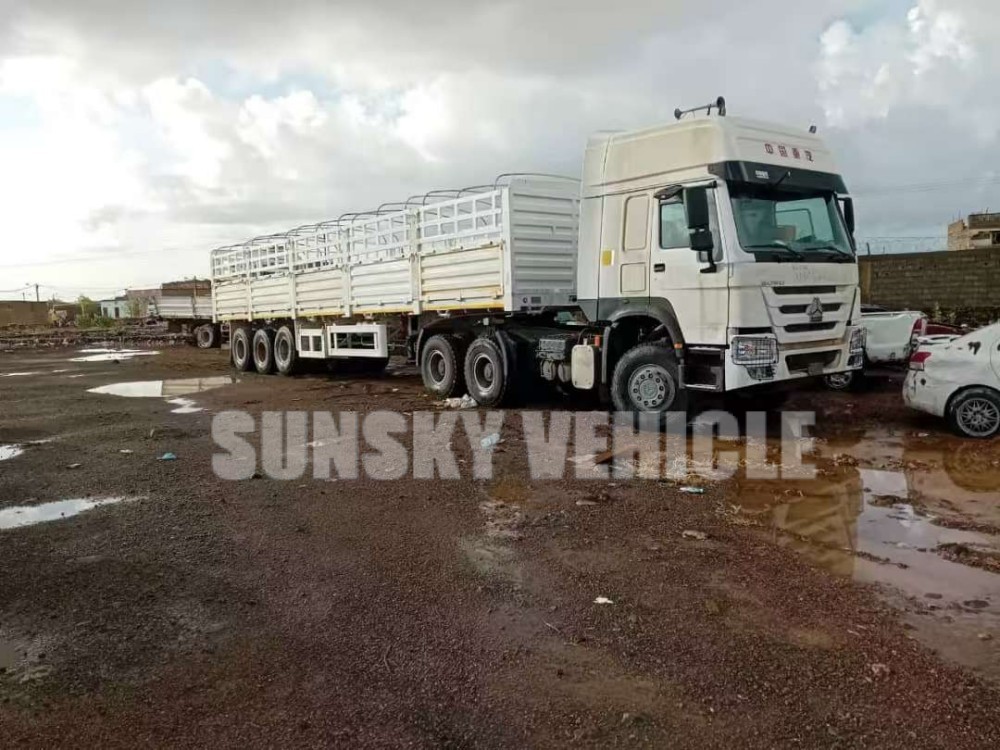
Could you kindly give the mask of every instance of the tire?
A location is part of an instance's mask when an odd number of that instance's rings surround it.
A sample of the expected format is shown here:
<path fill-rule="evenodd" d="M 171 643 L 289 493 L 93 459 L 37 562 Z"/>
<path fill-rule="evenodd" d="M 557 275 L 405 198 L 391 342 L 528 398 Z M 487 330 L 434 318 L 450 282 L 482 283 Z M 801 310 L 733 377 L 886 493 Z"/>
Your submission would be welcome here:
<path fill-rule="evenodd" d="M 260 328 L 254 333 L 252 354 L 253 364 L 259 374 L 270 374 L 274 372 L 275 365 L 274 352 L 274 342 L 275 334 L 273 330 L 268 328 Z"/>
<path fill-rule="evenodd" d="M 827 389 L 834 391 L 846 392 L 859 390 L 862 386 L 864 381 L 864 370 L 854 370 L 828 375 L 823 377 L 823 382 Z"/>
<path fill-rule="evenodd" d="M 273 343 L 274 361 L 275 367 L 278 373 L 284 376 L 294 375 L 299 370 L 299 359 L 297 351 L 294 332 L 291 326 L 283 325 L 276 332 Z"/>
<path fill-rule="evenodd" d="M 952 398 L 947 408 L 946 415 L 951 429 L 960 436 L 977 439 L 988 439 L 1000 435 L 1000 393 L 988 387 L 972 387 L 960 392 Z"/>
<path fill-rule="evenodd" d="M 441 398 L 447 398 L 461 395 L 465 392 L 464 353 L 460 340 L 456 337 L 446 334 L 438 334 L 429 338 L 421 351 L 420 370 L 424 385 L 427 391 Z"/>
<path fill-rule="evenodd" d="M 220 343 L 220 332 L 218 326 L 211 324 L 203 324 L 195 329 L 194 333 L 197 347 L 203 349 L 209 349 L 218 347 Z"/>
<path fill-rule="evenodd" d="M 671 411 L 685 411 L 687 406 L 687 394 L 680 386 L 679 365 L 673 350 L 662 344 L 652 343 L 636 345 L 621 357 L 614 369 L 611 387 L 611 399 L 616 410 L 624 412 L 643 412 L 664 414 Z"/>
<path fill-rule="evenodd" d="M 231 356 L 233 365 L 238 371 L 245 372 L 249 372 L 254 366 L 252 354 L 251 329 L 245 326 L 233 327 L 231 341 Z"/>
<path fill-rule="evenodd" d="M 468 394 L 481 406 L 491 407 L 503 404 L 509 396 L 509 380 L 503 352 L 499 343 L 492 338 L 479 337 L 470 344 L 464 357 L 464 375 Z"/>

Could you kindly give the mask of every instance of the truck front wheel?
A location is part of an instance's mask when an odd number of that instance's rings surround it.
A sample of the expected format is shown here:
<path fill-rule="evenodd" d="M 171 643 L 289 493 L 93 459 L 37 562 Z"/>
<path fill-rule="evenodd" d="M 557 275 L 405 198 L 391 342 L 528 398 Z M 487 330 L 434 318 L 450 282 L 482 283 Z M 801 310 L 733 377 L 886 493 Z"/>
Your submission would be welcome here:
<path fill-rule="evenodd" d="M 249 372 L 253 367 L 253 362 L 251 340 L 251 329 L 245 326 L 233 327 L 232 333 L 231 348 L 232 361 L 235 368 L 242 372 Z"/>
<path fill-rule="evenodd" d="M 671 411 L 683 411 L 686 407 L 686 394 L 680 386 L 678 362 L 672 350 L 662 343 L 638 344 L 626 352 L 615 366 L 611 387 L 611 396 L 614 407 L 617 411 L 664 413 Z"/>
<path fill-rule="evenodd" d="M 461 342 L 457 337 L 445 334 L 438 334 L 431 337 L 424 346 L 421 354 L 420 369 L 425 388 L 432 393 L 442 398 L 454 397 L 464 391 L 465 383 Z"/>

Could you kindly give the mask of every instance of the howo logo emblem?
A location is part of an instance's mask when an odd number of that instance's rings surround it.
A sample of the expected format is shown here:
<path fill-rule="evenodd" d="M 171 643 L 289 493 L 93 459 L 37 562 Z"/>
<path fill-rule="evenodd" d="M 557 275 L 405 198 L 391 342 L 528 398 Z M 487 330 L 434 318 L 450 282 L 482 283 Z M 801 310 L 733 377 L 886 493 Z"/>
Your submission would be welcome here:
<path fill-rule="evenodd" d="M 811 322 L 815 323 L 823 321 L 823 307 L 820 299 L 816 296 L 806 309 L 806 314 L 808 315 Z"/>

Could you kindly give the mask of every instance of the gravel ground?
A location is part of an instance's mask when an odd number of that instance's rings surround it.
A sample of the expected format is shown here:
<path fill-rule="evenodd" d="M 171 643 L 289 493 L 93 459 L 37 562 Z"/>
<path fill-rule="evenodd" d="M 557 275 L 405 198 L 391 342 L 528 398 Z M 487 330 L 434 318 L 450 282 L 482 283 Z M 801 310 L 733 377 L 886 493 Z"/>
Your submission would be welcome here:
<path fill-rule="evenodd" d="M 993 671 L 1000 636 L 987 617 L 1000 603 L 997 574 L 957 562 L 941 562 L 985 587 L 951 610 L 938 600 L 880 587 L 879 570 L 923 576 L 923 568 L 868 561 L 863 545 L 868 515 L 849 521 L 848 575 L 800 548 L 832 550 L 826 539 L 770 523 L 777 510 L 749 516 L 741 508 L 762 493 L 737 479 L 703 482 L 704 495 L 685 494 L 673 482 L 646 480 L 531 480 L 519 423 L 506 420 L 492 480 L 219 480 L 212 471 L 211 414 L 220 411 L 438 409 L 407 369 L 379 379 L 314 376 L 291 379 L 243 375 L 240 382 L 188 396 L 206 411 L 179 414 L 165 399 L 89 394 L 86 389 L 117 382 L 229 375 L 226 352 L 173 347 L 120 362 L 69 362 L 76 350 L 26 351 L 0 356 L 0 444 L 21 445 L 24 453 L 0 462 L 0 510 L 73 498 L 127 498 L 62 520 L 0 531 L 0 724 L 7 746 L 239 746 L 450 747 L 575 746 L 996 748 L 1000 743 L 1000 667 Z M 827 481 L 837 488 L 892 472 L 906 478 L 911 506 L 946 520 L 942 533 L 992 533 L 1000 523 L 996 490 L 1000 445 L 963 443 L 944 434 L 943 425 L 906 411 L 891 380 L 863 394 L 800 393 L 790 405 L 815 409 Z M 947 647 L 961 631 L 969 648 Z M 472 461 L 458 440 L 460 461 Z"/>

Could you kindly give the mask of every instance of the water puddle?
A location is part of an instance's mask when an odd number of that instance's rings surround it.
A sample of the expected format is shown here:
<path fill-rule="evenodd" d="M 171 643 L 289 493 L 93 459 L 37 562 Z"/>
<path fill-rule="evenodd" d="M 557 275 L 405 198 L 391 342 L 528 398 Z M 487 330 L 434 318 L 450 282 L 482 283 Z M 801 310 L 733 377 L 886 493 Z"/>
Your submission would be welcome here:
<path fill-rule="evenodd" d="M 24 448 L 18 444 L 5 444 L 0 446 L 0 461 L 8 460 L 16 457 L 24 453 Z"/>
<path fill-rule="evenodd" d="M 82 356 L 71 358 L 67 361 L 74 362 L 102 362 L 121 361 L 130 359 L 140 356 L 150 356 L 160 354 L 156 351 L 128 349 L 81 349 L 79 352 Z"/>
<path fill-rule="evenodd" d="M 877 584 L 889 601 L 903 610 L 920 638 L 945 655 L 1000 680 L 1000 655 L 987 644 L 1000 638 L 1000 537 L 990 523 L 979 523 L 979 506 L 997 508 L 997 485 L 976 483 L 973 489 L 956 491 L 944 453 L 914 450 L 905 436 L 882 434 L 846 445 L 833 440 L 818 445 L 816 454 L 806 461 L 817 465 L 816 479 L 757 480 L 738 477 L 737 518 L 764 528 L 775 543 L 795 550 L 825 569 L 860 582 Z M 990 466 L 994 458 L 978 455 Z"/>
<path fill-rule="evenodd" d="M 184 414 L 195 413 L 204 410 L 195 401 L 184 396 L 237 383 L 238 379 L 230 375 L 199 378 L 141 381 L 116 383 L 89 389 L 89 393 L 112 395 L 134 398 L 164 398 L 168 404 L 175 406 L 171 413 Z"/>
<path fill-rule="evenodd" d="M 0 373 L 0 377 L 15 377 L 32 376 L 37 375 L 42 373 L 35 371 L 26 371 L 24 372 L 18 372 Z"/>
<path fill-rule="evenodd" d="M 121 496 L 115 497 L 91 498 L 79 498 L 56 501 L 30 506 L 17 506 L 0 510 L 0 530 L 24 527 L 71 517 L 100 506 L 114 504 L 134 499 Z"/>

